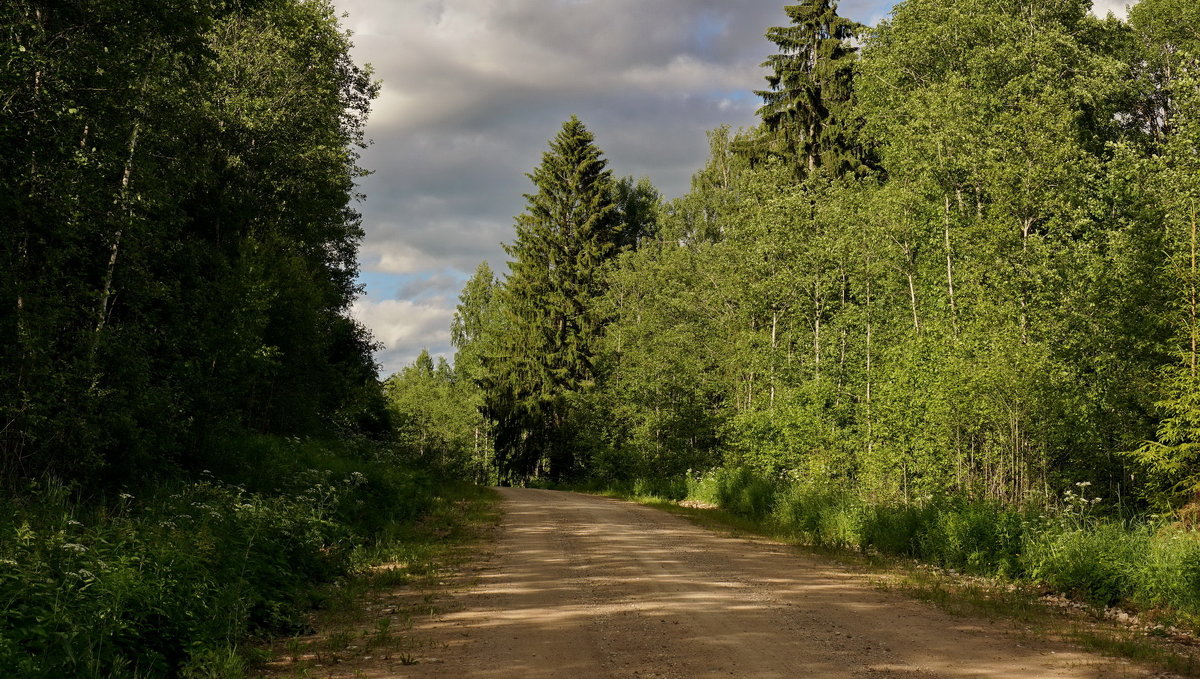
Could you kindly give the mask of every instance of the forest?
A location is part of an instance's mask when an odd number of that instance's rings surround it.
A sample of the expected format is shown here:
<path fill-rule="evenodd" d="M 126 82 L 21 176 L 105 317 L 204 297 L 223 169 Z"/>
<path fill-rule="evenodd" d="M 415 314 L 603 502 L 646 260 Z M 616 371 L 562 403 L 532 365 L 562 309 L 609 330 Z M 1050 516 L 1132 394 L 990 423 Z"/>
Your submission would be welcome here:
<path fill-rule="evenodd" d="M 384 383 L 403 435 L 480 482 L 593 489 L 710 502 L 807 543 L 911 557 L 967 572 L 1031 579 L 1100 604 L 1127 603 L 1200 614 L 1200 432 L 1198 216 L 1200 189 L 1200 5 L 1184 0 L 1141 0 L 1124 20 L 1094 17 L 1087 0 L 904 0 L 875 28 L 849 21 L 827 0 L 788 5 L 785 24 L 766 30 L 766 77 L 755 127 L 711 131 L 710 154 L 685 196 L 667 201 L 649 181 L 616 176 L 584 123 L 572 117 L 549 143 L 507 248 L 507 272 L 481 264 L 462 292 L 453 326 L 454 364 L 423 358 Z"/>
<path fill-rule="evenodd" d="M 350 57 L 351 42 L 329 2 L 304 0 L 171 1 L 87 0 L 63 3 L 19 0 L 0 6 L 0 324 L 0 675 L 7 677 L 240 677 L 255 658 L 255 641 L 305 632 L 310 608 L 329 605 L 332 587 L 399 550 L 398 533 L 438 506 L 449 492 L 437 472 L 396 446 L 368 331 L 346 314 L 359 289 L 357 251 L 363 232 L 355 187 L 367 116 L 380 84 Z"/>
<path fill-rule="evenodd" d="M 972 573 L 1027 579 L 1093 602 L 1166 610 L 1200 630 L 1200 232 L 1200 6 L 1191 0 L 1140 0 L 1125 20 L 1090 15 L 1090 0 L 904 0 L 874 28 L 840 17 L 832 0 L 789 4 L 763 42 L 766 74 L 756 126 L 710 131 L 708 158 L 684 196 L 668 199 L 647 179 L 617 175 L 583 120 L 572 116 L 550 140 L 510 239 L 506 272 L 482 263 L 462 291 L 451 329 L 453 360 L 428 354 L 381 381 L 370 333 L 347 313 L 360 290 L 357 256 L 365 225 L 356 208 L 367 117 L 381 84 L 350 56 L 351 41 L 327 0 L 83 0 L 65 3 L 17 0 L 0 7 L 0 305 L 0 675 L 26 677 L 243 677 L 254 660 L 252 641 L 302 633 L 332 587 L 403 550 L 404 532 L 475 485 L 553 486 L 706 501 L 811 544 L 909 557 Z"/>
<path fill-rule="evenodd" d="M 428 356 L 386 381 L 392 403 L 411 415 L 409 436 L 434 437 L 430 453 L 454 460 L 482 478 L 511 482 L 676 477 L 724 466 L 907 502 L 951 495 L 1012 505 L 1045 504 L 1082 481 L 1110 502 L 1167 509 L 1187 504 L 1200 492 L 1196 222 L 1200 185 L 1200 94 L 1197 90 L 1200 8 L 1177 0 L 1144 0 L 1125 21 L 1095 18 L 1081 1 L 1009 2 L 906 0 L 874 29 L 838 16 L 832 2 L 813 1 L 787 7 L 789 25 L 768 29 L 770 55 L 757 127 L 710 132 L 711 154 L 684 197 L 665 201 L 647 179 L 616 178 L 585 123 L 573 117 L 550 142 L 507 249 L 508 272 L 481 265 L 462 293 L 452 332 L 457 355 L 436 369 Z M 438 384 L 446 410 L 436 416 L 405 400 Z"/>

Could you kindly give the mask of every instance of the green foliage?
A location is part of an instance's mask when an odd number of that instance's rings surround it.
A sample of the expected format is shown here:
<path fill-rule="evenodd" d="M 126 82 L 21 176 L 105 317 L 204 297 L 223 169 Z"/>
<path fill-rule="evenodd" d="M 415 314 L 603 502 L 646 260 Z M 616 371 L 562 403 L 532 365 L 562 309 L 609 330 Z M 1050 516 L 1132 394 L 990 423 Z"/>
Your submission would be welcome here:
<path fill-rule="evenodd" d="M 1182 64 L 1171 84 L 1174 89 L 1173 114 L 1169 120 L 1173 132 L 1167 140 L 1159 194 L 1165 208 L 1166 279 L 1174 294 L 1173 302 L 1159 313 L 1176 330 L 1175 363 L 1163 368 L 1163 399 L 1157 404 L 1165 416 L 1160 422 L 1156 439 L 1129 453 L 1166 489 L 1168 498 L 1196 501 L 1200 496 L 1200 265 L 1200 161 L 1196 158 L 1200 143 L 1200 66 L 1194 62 L 1189 66 Z"/>
<path fill-rule="evenodd" d="M 20 497 L 5 500 L 0 527 L 0 592 L 6 624 L 0 632 L 0 672 L 6 676 L 36 677 L 203 676 L 234 677 L 245 660 L 233 650 L 249 636 L 300 633 L 307 627 L 305 611 L 316 603 L 314 585 L 343 575 L 357 562 L 357 553 L 398 521 L 410 521 L 428 509 L 435 493 L 431 479 L 382 460 L 373 461 L 318 443 L 259 438 L 241 442 L 238 453 L 259 460 L 245 486 L 207 478 L 198 482 L 169 484 L 142 498 L 123 493 L 108 504 L 82 505 L 71 500 L 68 488 L 54 481 L 32 483 Z"/>
<path fill-rule="evenodd" d="M 1130 598 L 1134 591 L 1138 566 L 1142 563 L 1149 548 L 1149 532 L 1145 529 L 1131 532 L 1119 523 L 1104 522 L 1081 529 L 1070 529 L 1057 534 L 1043 536 L 1031 544 L 1027 558 L 1030 574 L 1061 591 L 1077 595 L 1094 603 L 1106 605 Z M 1156 576 L 1165 580 L 1170 576 L 1164 573 Z"/>
<path fill-rule="evenodd" d="M 1140 544 L 1137 548 L 1144 550 L 1133 563 L 1135 568 L 1133 575 L 1136 584 L 1133 596 L 1140 604 L 1155 607 L 1171 607 L 1194 613 L 1200 612 L 1200 536 L 1194 531 L 1184 531 L 1171 528 L 1165 528 L 1154 532 L 1149 539 L 1148 551 L 1145 544 Z"/>
<path fill-rule="evenodd" d="M 384 383 L 384 390 L 399 445 L 405 448 L 412 459 L 421 465 L 441 470 L 452 476 L 487 483 L 495 476 L 491 464 L 492 457 L 487 423 L 480 413 L 481 398 L 476 385 L 462 374 L 472 367 L 464 360 L 461 369 L 451 368 L 444 358 L 439 358 L 436 368 L 428 352 L 423 351 L 414 363 L 388 378 Z"/>
<path fill-rule="evenodd" d="M 856 29 L 821 1 L 788 7 L 793 24 L 768 34 L 778 47 L 762 128 L 791 135 L 796 151 L 760 154 L 761 131 L 710 134 L 711 155 L 686 196 L 661 206 L 654 236 L 614 261 L 597 305 L 610 320 L 597 348 L 595 387 L 577 393 L 551 389 L 576 415 L 567 422 L 585 474 L 607 480 L 667 477 L 723 465 L 750 468 L 767 478 L 798 478 L 815 491 L 869 495 L 908 506 L 946 495 L 1010 507 L 1045 506 L 1068 484 L 1087 479 L 1113 498 L 1155 494 L 1152 474 L 1127 464 L 1120 454 L 1150 437 L 1159 423 L 1152 405 L 1172 392 L 1189 399 L 1195 385 L 1163 381 L 1160 370 L 1171 358 L 1173 337 L 1190 337 L 1171 298 L 1187 300 L 1186 276 L 1163 267 L 1162 249 L 1187 254 L 1181 198 L 1190 171 L 1166 175 L 1138 118 L 1149 81 L 1133 76 L 1142 61 L 1137 42 L 1173 44 L 1187 37 L 1094 18 L 1075 0 L 1041 3 L 909 0 L 861 40 L 861 54 L 847 42 Z M 979 523 L 940 526 L 957 545 L 946 562 L 1010 562 L 1013 529 L 998 529 L 999 553 L 986 553 Z M 869 147 L 876 172 L 797 173 L 792 164 L 812 143 L 849 156 Z M 1182 169 L 1193 145 L 1182 123 L 1163 142 Z M 1180 122 L 1188 109 L 1176 68 L 1174 97 Z M 836 519 L 853 536 L 863 518 Z M 830 136 L 810 134 L 809 123 L 831 126 Z M 1184 11 L 1166 2 L 1157 12 Z"/>
<path fill-rule="evenodd" d="M 244 428 L 286 434 L 325 432 L 362 426 L 381 431 L 381 408 L 369 335 L 345 313 L 356 291 L 356 248 L 362 233 L 352 202 L 366 115 L 378 87 L 350 58 L 350 43 L 327 2 L 38 3 L 21 0 L 0 9 L 5 57 L 0 64 L 6 104 L 0 127 L 0 209 L 6 230 L 0 245 L 0 412 L 0 475 L 8 483 L 45 474 L 117 484 L 129 474 L 156 474 L 171 466 L 204 467 L 190 452 L 204 448 L 210 434 Z"/>
<path fill-rule="evenodd" d="M 541 163 L 530 176 L 538 192 L 526 195 L 528 209 L 517 218 L 515 243 L 504 246 L 511 257 L 510 273 L 498 290 L 497 313 L 482 360 L 485 371 L 481 378 L 485 415 L 495 422 L 494 437 L 497 460 L 502 477 L 521 480 L 543 473 L 563 479 L 579 472 L 573 439 L 571 400 L 586 393 L 598 379 L 597 345 L 609 320 L 594 303 L 605 289 L 604 267 L 637 237 L 620 218 L 645 214 L 654 195 L 648 185 L 618 190 L 591 133 L 573 116 L 550 143 Z"/>
<path fill-rule="evenodd" d="M 823 168 L 834 175 L 866 171 L 866 153 L 857 146 L 858 121 L 853 108 L 853 80 L 857 49 L 852 43 L 867 27 L 837 15 L 835 2 L 828 0 L 805 0 L 784 8 L 793 25 L 769 28 L 765 36 L 781 50 L 761 65 L 773 71 L 766 78 L 771 89 L 755 93 L 765 100 L 758 112 L 763 121 L 764 135 L 753 148 L 782 158 L 801 178 Z"/>
<path fill-rule="evenodd" d="M 745 468 L 726 469 L 715 472 L 715 497 L 718 504 L 732 513 L 749 518 L 760 519 L 768 515 L 774 502 L 777 485 L 770 480 L 762 477 Z"/>

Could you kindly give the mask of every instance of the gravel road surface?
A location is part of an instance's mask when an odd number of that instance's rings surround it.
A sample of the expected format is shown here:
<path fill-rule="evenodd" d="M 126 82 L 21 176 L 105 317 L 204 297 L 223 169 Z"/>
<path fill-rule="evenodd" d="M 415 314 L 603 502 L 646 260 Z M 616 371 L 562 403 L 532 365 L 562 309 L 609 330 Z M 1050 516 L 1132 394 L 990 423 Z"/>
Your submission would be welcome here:
<path fill-rule="evenodd" d="M 443 614 L 419 625 L 416 632 L 431 640 L 417 664 L 385 676 L 456 678 L 701 678 L 714 677 L 781 678 L 889 678 L 1146 677 L 1155 675 L 1129 664 L 1080 651 L 1068 645 L 1023 637 L 1005 624 L 953 616 L 926 604 L 873 588 L 860 573 L 782 545 L 715 534 L 679 517 L 631 503 L 571 493 L 502 488 L 504 517 L 497 541 L 477 565 L 468 584 L 442 602 Z"/>

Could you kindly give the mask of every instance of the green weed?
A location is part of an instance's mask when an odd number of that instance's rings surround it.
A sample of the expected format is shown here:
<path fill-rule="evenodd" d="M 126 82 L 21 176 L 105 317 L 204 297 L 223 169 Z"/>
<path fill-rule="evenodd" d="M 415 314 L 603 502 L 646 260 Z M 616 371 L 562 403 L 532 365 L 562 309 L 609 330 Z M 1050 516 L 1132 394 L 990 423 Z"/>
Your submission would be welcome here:
<path fill-rule="evenodd" d="M 253 637 L 300 634 L 310 630 L 306 612 L 315 605 L 328 605 L 336 587 L 318 591 L 317 584 L 334 583 L 360 566 L 364 557 L 403 532 L 398 526 L 410 523 L 435 505 L 434 480 L 399 467 L 390 460 L 318 442 L 258 437 L 235 443 L 221 472 L 87 503 L 75 501 L 73 490 L 51 479 L 35 483 L 17 496 L 0 500 L 0 608 L 5 624 L 0 627 L 0 676 L 40 677 L 240 677 L 248 660 L 243 641 Z"/>

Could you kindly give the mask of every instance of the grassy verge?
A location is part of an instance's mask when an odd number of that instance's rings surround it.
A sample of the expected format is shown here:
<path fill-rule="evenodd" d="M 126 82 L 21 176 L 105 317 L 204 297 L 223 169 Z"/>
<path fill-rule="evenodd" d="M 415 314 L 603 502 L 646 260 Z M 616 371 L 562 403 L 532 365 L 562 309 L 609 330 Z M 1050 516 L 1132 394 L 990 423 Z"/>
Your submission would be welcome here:
<path fill-rule="evenodd" d="M 699 524 L 736 535 L 764 537 L 813 549 L 857 568 L 867 569 L 874 584 L 930 601 L 953 613 L 1009 620 L 1033 634 L 1067 639 L 1104 653 L 1150 663 L 1181 674 L 1200 677 L 1200 648 L 1195 639 L 1200 626 L 1200 583 L 1194 574 L 1200 566 L 1200 535 L 1172 525 L 1117 521 L 1097 516 L 1095 502 L 1070 499 L 1056 512 L 1019 512 L 1001 506 L 949 501 L 918 506 L 877 503 L 846 493 L 832 493 L 766 480 L 743 470 L 722 470 L 699 479 L 637 481 L 585 489 L 650 505 L 685 516 Z"/>
<path fill-rule="evenodd" d="M 402 526 L 392 536 L 374 546 L 355 574 L 325 589 L 326 605 L 312 616 L 314 633 L 273 640 L 266 649 L 267 662 L 259 667 L 265 676 L 284 679 L 331 676 L 336 665 L 338 672 L 352 676 L 416 664 L 435 650 L 414 629 L 415 623 L 438 613 L 438 603 L 464 561 L 474 556 L 476 546 L 500 522 L 499 499 L 493 490 L 462 484 L 447 487 L 430 512 L 418 522 Z"/>
<path fill-rule="evenodd" d="M 0 500 L 0 633 L 0 677 L 164 677 L 237 679 L 256 659 L 253 640 L 308 632 L 310 609 L 330 606 L 347 574 L 364 571 L 380 559 L 400 557 L 412 526 L 440 506 L 445 491 L 433 475 L 408 468 L 379 449 L 342 443 L 257 437 L 226 442 L 222 455 L 213 456 L 213 471 L 140 486 L 125 493 L 79 502 L 80 491 L 49 479 Z"/>

